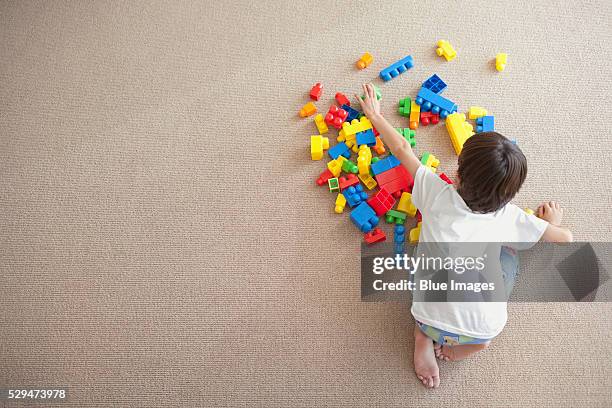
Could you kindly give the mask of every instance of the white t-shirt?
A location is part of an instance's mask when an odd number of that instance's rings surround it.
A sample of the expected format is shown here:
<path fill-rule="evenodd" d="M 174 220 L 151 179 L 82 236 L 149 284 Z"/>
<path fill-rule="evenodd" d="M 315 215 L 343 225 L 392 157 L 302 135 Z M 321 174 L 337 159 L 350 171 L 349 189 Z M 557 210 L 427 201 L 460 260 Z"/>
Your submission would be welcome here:
<path fill-rule="evenodd" d="M 517 243 L 517 249 L 527 249 L 526 243 L 535 243 L 540 240 L 548 225 L 546 221 L 526 213 L 515 205 L 508 204 L 494 213 L 482 214 L 472 212 L 452 185 L 448 184 L 424 166 L 420 166 L 416 172 L 412 194 L 412 201 L 422 214 L 422 221 L 419 242 L 476 242 L 481 243 L 490 242 Z M 493 338 L 501 332 L 507 321 L 506 302 L 418 302 L 414 301 L 411 311 L 416 320 L 426 324 L 447 331 L 461 335 L 479 338 Z"/>

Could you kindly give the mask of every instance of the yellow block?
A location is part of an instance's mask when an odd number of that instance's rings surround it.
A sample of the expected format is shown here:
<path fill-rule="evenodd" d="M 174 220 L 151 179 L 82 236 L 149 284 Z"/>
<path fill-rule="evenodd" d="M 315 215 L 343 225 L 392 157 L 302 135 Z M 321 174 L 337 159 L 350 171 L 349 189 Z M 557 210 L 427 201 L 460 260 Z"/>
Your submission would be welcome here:
<path fill-rule="evenodd" d="M 413 130 L 417 129 L 418 127 L 420 115 L 420 105 L 418 105 L 413 101 L 411 101 L 411 109 L 409 119 L 409 128 Z"/>
<path fill-rule="evenodd" d="M 361 175 L 369 175 L 370 166 L 372 157 L 371 149 L 366 145 L 359 146 L 357 163 L 360 176 Z"/>
<path fill-rule="evenodd" d="M 356 64 L 359 69 L 363 69 L 369 66 L 373 61 L 373 57 L 370 53 L 366 52 L 360 58 L 357 62 Z"/>
<path fill-rule="evenodd" d="M 432 154 L 430 152 L 425 163 L 421 163 L 423 164 L 430 170 L 435 174 L 440 163 L 439 159 L 438 159 Z"/>
<path fill-rule="evenodd" d="M 438 56 L 442 56 L 448 61 L 452 61 L 456 56 L 456 52 L 452 46 L 448 41 L 444 40 L 439 40 L 437 44 L 437 47 L 436 52 Z"/>
<path fill-rule="evenodd" d="M 317 112 L 317 108 L 316 107 L 312 102 L 308 102 L 307 104 L 302 107 L 299 113 L 300 117 L 305 117 L 310 116 Z"/>
<path fill-rule="evenodd" d="M 459 155 L 466 140 L 474 134 L 472 125 L 466 122 L 465 114 L 458 113 L 454 113 L 447 116 L 446 121 L 446 127 L 450 137 L 452 143 L 457 155 Z"/>
<path fill-rule="evenodd" d="M 402 193 L 402 194 L 397 207 L 397 210 L 403 212 L 412 217 L 416 216 L 417 209 L 412 202 L 411 195 L 412 197 L 411 193 L 406 192 Z"/>
<path fill-rule="evenodd" d="M 319 135 L 311 136 L 311 156 L 312 160 L 321 160 L 323 157 L 323 150 L 329 149 L 329 140 L 327 137 L 323 137 Z"/>
<path fill-rule="evenodd" d="M 360 119 L 354 119 L 350 124 L 345 121 L 342 125 L 342 137 L 348 139 L 352 136 L 354 137 L 356 133 L 364 131 L 372 128 L 372 124 L 366 116 L 364 116 Z"/>
<path fill-rule="evenodd" d="M 324 134 L 328 133 L 329 130 L 327 125 L 324 120 L 324 118 L 322 114 L 317 114 L 314 119 L 316 126 L 318 130 L 319 134 Z"/>
<path fill-rule="evenodd" d="M 525 208 L 524 211 L 526 213 L 529 215 L 534 215 L 534 210 L 533 210 L 529 208 Z"/>
<path fill-rule="evenodd" d="M 368 189 L 369 190 L 371 190 L 377 186 L 377 183 L 375 179 L 368 173 L 366 174 L 359 174 L 358 177 L 364 184 Z"/>
<path fill-rule="evenodd" d="M 468 113 L 468 118 L 472 120 L 485 116 L 488 114 L 487 110 L 481 107 L 474 106 L 469 108 Z"/>
<path fill-rule="evenodd" d="M 338 177 L 340 175 L 342 168 L 342 164 L 343 160 L 340 160 L 340 158 L 344 159 L 344 157 L 339 155 L 338 159 L 329 161 L 327 164 L 327 166 L 330 171 L 334 176 L 334 177 Z"/>
<path fill-rule="evenodd" d="M 410 230 L 409 237 L 409 241 L 411 244 L 415 244 L 419 242 L 419 237 L 420 235 L 422 222 L 418 222 L 417 226 L 414 228 Z"/>
<path fill-rule="evenodd" d="M 339 214 L 343 213 L 346 204 L 346 200 L 345 196 L 341 193 L 338 193 L 337 197 L 335 201 L 335 212 Z"/>
<path fill-rule="evenodd" d="M 498 53 L 496 56 L 496 60 L 495 62 L 496 66 L 496 70 L 500 72 L 504 70 L 507 63 L 507 54 L 505 53 Z"/>

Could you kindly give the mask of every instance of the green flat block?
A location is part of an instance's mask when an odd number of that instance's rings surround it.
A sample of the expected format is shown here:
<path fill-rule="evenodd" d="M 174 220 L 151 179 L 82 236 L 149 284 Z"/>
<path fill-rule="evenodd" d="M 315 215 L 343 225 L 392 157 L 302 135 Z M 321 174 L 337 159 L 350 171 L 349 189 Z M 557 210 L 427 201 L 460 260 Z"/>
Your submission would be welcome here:
<path fill-rule="evenodd" d="M 347 173 L 352 173 L 356 174 L 358 171 L 358 166 L 353 162 L 347 159 L 348 160 L 344 160 L 342 164 L 342 170 Z"/>
<path fill-rule="evenodd" d="M 338 192 L 340 191 L 338 178 L 331 178 L 328 180 L 328 184 L 330 192 Z"/>
<path fill-rule="evenodd" d="M 415 138 L 416 134 L 414 130 L 407 128 L 396 128 L 397 131 L 410 143 L 411 147 L 415 147 L 416 145 L 416 140 Z"/>
<path fill-rule="evenodd" d="M 405 223 L 407 215 L 399 211 L 393 210 L 389 210 L 385 215 L 386 222 L 390 223 L 394 223 L 399 225 L 403 225 Z"/>

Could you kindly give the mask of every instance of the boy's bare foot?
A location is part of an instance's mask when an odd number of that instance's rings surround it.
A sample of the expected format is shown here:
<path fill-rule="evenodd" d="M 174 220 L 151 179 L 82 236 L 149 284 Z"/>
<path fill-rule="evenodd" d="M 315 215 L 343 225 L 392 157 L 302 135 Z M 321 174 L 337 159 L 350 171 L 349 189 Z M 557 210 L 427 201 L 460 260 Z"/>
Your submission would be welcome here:
<path fill-rule="evenodd" d="M 425 335 L 416 325 L 415 328 L 415 338 L 414 361 L 415 372 L 418 378 L 426 388 L 436 388 L 440 385 L 439 370 L 434 352 L 433 340 Z"/>
<path fill-rule="evenodd" d="M 438 346 L 435 350 L 435 354 L 438 359 L 445 361 L 458 361 L 464 359 L 477 352 L 486 349 L 490 343 L 484 343 L 480 344 L 472 344 L 451 346 L 445 345 L 441 346 L 437 345 Z"/>

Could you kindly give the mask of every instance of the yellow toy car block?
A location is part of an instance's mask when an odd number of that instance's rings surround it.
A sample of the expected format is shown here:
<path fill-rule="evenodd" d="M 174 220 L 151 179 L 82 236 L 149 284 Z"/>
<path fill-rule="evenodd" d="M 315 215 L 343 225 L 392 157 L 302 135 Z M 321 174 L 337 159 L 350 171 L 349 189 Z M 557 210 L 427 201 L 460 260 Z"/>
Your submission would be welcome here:
<path fill-rule="evenodd" d="M 418 222 L 417 226 L 409 231 L 409 240 L 410 244 L 415 244 L 419 242 L 419 237 L 420 235 L 422 222 Z"/>
<path fill-rule="evenodd" d="M 407 192 L 402 193 L 402 194 L 397 207 L 397 210 L 403 212 L 412 217 L 416 216 L 417 209 L 412 202 L 412 194 Z"/>
<path fill-rule="evenodd" d="M 324 120 L 324 118 L 322 114 L 317 114 L 314 119 L 317 128 L 320 135 L 328 133 L 329 129 L 327 125 Z"/>
<path fill-rule="evenodd" d="M 337 197 L 335 201 L 335 212 L 339 214 L 343 213 L 346 203 L 347 202 L 345 197 L 342 193 L 338 193 Z"/>
<path fill-rule="evenodd" d="M 318 135 L 313 135 L 315 136 L 311 136 L 311 156 L 312 160 L 321 160 L 323 157 L 323 151 L 329 149 L 329 138 Z"/>
<path fill-rule="evenodd" d="M 418 105 L 413 101 L 411 101 L 411 109 L 409 119 L 409 127 L 412 131 L 418 128 L 419 121 L 420 115 L 420 105 Z"/>
<path fill-rule="evenodd" d="M 372 124 L 366 116 L 363 116 L 360 120 L 354 119 L 350 124 L 345 121 L 342 125 L 342 136 L 346 139 L 350 138 L 350 136 L 353 136 L 360 132 L 370 129 L 372 129 Z"/>
<path fill-rule="evenodd" d="M 360 58 L 356 63 L 357 67 L 360 69 L 364 69 L 370 65 L 373 61 L 373 57 L 370 53 L 366 52 Z"/>
<path fill-rule="evenodd" d="M 439 40 L 437 44 L 436 54 L 439 56 L 443 56 L 447 61 L 452 61 L 457 56 L 456 52 L 452 46 L 448 41 L 444 40 Z"/>
<path fill-rule="evenodd" d="M 300 117 L 305 117 L 310 116 L 317 112 L 317 109 L 313 102 L 308 102 L 308 103 L 304 105 L 301 109 L 299 113 Z"/>
<path fill-rule="evenodd" d="M 473 106 L 469 108 L 468 113 L 468 117 L 470 120 L 474 120 L 480 117 L 486 116 L 488 113 L 488 111 L 481 107 Z"/>
<path fill-rule="evenodd" d="M 455 151 L 457 155 L 459 155 L 466 140 L 474 134 L 472 125 L 466 122 L 465 114 L 458 113 L 454 113 L 447 116 L 446 121 L 446 127 Z"/>
<path fill-rule="evenodd" d="M 358 178 L 363 182 L 366 187 L 370 190 L 374 189 L 377 185 L 377 183 L 375 179 L 368 173 L 369 174 L 358 174 Z"/>
<path fill-rule="evenodd" d="M 507 62 L 507 54 L 505 53 L 498 53 L 496 56 L 495 64 L 496 66 L 496 70 L 500 72 L 504 70 L 506 66 Z"/>
<path fill-rule="evenodd" d="M 338 177 L 340 175 L 342 168 L 342 164 L 343 160 L 339 160 L 342 158 L 343 159 L 345 158 L 343 156 L 339 156 L 338 159 L 332 160 L 327 163 L 327 166 L 330 171 L 333 175 L 334 177 Z"/>
<path fill-rule="evenodd" d="M 372 157 L 371 149 L 366 145 L 361 145 L 358 152 L 358 157 L 357 162 L 359 175 L 369 175 L 370 166 Z"/>

